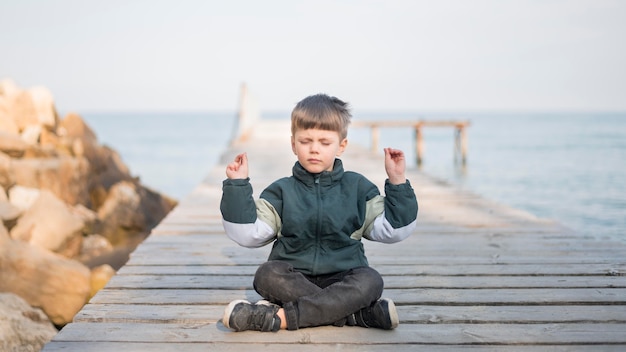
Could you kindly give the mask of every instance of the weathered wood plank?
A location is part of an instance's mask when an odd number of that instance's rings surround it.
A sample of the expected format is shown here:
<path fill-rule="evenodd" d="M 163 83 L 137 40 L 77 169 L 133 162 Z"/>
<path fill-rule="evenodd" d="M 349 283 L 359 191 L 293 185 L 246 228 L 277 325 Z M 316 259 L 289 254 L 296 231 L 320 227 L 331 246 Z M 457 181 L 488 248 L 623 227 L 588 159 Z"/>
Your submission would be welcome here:
<path fill-rule="evenodd" d="M 515 253 L 522 253 L 536 251 L 556 250 L 572 252 L 597 251 L 618 252 L 621 246 L 619 242 L 606 240 L 571 238 L 556 238 L 548 234 L 539 235 L 531 239 L 526 234 L 498 235 L 476 231 L 473 235 L 463 234 L 416 234 L 403 241 L 407 246 L 398 246 L 374 243 L 365 240 L 364 244 L 370 253 L 383 253 L 387 251 L 414 253 L 419 253 L 449 249 L 451 241 L 460 247 L 455 250 L 487 250 L 492 251 L 505 250 Z M 222 230 L 211 235 L 208 231 L 201 235 L 193 234 L 186 236 L 166 235 L 153 237 L 144 242 L 138 251 L 146 251 L 150 252 L 162 250 L 192 250 L 187 246 L 181 246 L 181 244 L 193 244 L 193 250 L 217 251 L 224 246 L 236 248 L 231 240 L 225 235 Z"/>
<path fill-rule="evenodd" d="M 429 289 L 410 288 L 412 289 L 385 289 L 383 295 L 392 299 L 399 305 L 415 304 L 432 305 L 446 304 L 451 305 L 562 305 L 585 304 L 600 304 L 621 305 L 626 304 L 626 289 L 599 288 L 553 289 Z M 236 299 L 247 299 L 251 301 L 256 301 L 261 298 L 255 291 L 247 289 L 230 290 L 226 289 L 189 289 L 185 290 L 171 289 L 128 289 L 122 290 L 105 288 L 91 299 L 91 303 L 144 304 L 183 304 L 198 305 L 225 304 Z"/>
<path fill-rule="evenodd" d="M 413 275 L 434 276 L 599 276 L 626 276 L 626 264 L 610 264 L 568 264 L 548 266 L 540 264 L 487 264 L 465 265 L 436 265 L 432 264 L 414 265 L 377 265 L 375 269 L 383 275 L 396 275 L 409 276 Z M 257 269 L 257 265 L 234 265 L 228 266 L 220 265 L 136 265 L 130 262 L 118 271 L 117 275 L 198 275 L 253 276 Z"/>
<path fill-rule="evenodd" d="M 276 333 L 241 332 L 237 333 L 228 330 L 220 323 L 158 324 L 98 323 L 75 323 L 68 326 L 57 335 L 56 341 L 109 341 L 142 342 L 192 343 L 239 342 L 252 340 L 259 344 L 289 343 L 294 344 L 360 344 L 364 345 L 392 343 L 399 344 L 496 344 L 508 345 L 529 344 L 533 345 L 548 344 L 600 344 L 604 343 L 619 344 L 626 344 L 626 335 L 621 324 L 508 324 L 504 330 L 499 324 L 402 324 L 392 331 L 354 327 L 323 327 L 293 331 L 280 331 Z"/>
<path fill-rule="evenodd" d="M 512 277 L 502 276 L 384 276 L 385 288 L 391 289 L 406 288 L 471 288 L 476 289 L 499 288 L 626 288 L 626 276 L 614 276 L 610 277 L 598 276 L 518 276 Z M 205 288 L 220 289 L 252 289 L 253 276 L 223 276 L 201 275 L 116 275 L 107 286 L 108 289 L 131 289 L 139 287 L 146 289 L 201 289 Z"/>
<path fill-rule="evenodd" d="M 391 344 L 358 345 L 333 343 L 323 344 L 308 344 L 304 343 L 292 344 L 253 344 L 246 342 L 236 342 L 220 343 L 216 342 L 204 343 L 184 343 L 184 349 L 180 343 L 136 342 L 89 342 L 91 343 L 65 341 L 59 342 L 55 341 L 45 346 L 44 352 L 89 352 L 93 351 L 104 352 L 136 351 L 153 352 L 195 352 L 217 351 L 230 352 L 239 352 L 248 350 L 276 352 L 291 352 L 295 350 L 302 352 L 334 351 L 353 352 L 375 351 L 380 352 L 413 352 L 417 350 L 422 350 L 432 352 L 465 352 L 470 351 L 493 352 L 573 352 L 577 351 L 590 352 L 622 352 L 626 349 L 626 345 L 587 345 L 573 346 L 569 344 L 561 345 L 526 345 L 522 346 L 510 345 L 497 345 L 493 346 L 479 345 L 448 345 L 426 344 Z"/>
<path fill-rule="evenodd" d="M 613 264 L 624 256 L 610 255 L 605 257 L 581 254 L 580 256 L 568 255 L 561 255 L 555 252 L 545 252 L 545 254 L 554 254 L 554 256 L 543 257 L 537 253 L 531 253 L 527 256 L 521 257 L 504 252 L 491 254 L 482 254 L 478 256 L 472 256 L 470 252 L 463 255 L 452 252 L 447 255 L 443 253 L 428 253 L 428 255 L 416 255 L 412 257 L 400 256 L 395 257 L 391 255 L 385 256 L 376 256 L 368 255 L 369 264 L 375 268 L 379 265 L 427 265 L 431 264 L 450 265 L 501 264 L 508 264 L 512 265 L 523 264 L 561 265 L 570 264 Z M 168 265 L 172 266 L 193 265 L 258 265 L 267 260 L 269 251 L 259 250 L 248 250 L 244 252 L 234 252 L 229 256 L 211 256 L 201 251 L 194 251 L 185 255 L 162 253 L 153 255 L 137 253 L 131 256 L 134 265 Z"/>
<path fill-rule="evenodd" d="M 622 305 L 609 306 L 587 305 L 531 306 L 466 306 L 428 305 L 404 305 L 397 307 L 399 317 L 402 324 L 409 323 L 417 324 L 456 323 L 478 324 L 491 323 L 524 323 L 528 324 L 549 323 L 626 323 L 626 306 Z M 75 316 L 74 322 L 94 322 L 155 323 L 175 323 L 182 324 L 194 322 L 201 323 L 217 323 L 221 318 L 226 305 L 157 305 L 147 309 L 147 305 L 123 304 L 90 304 Z"/>

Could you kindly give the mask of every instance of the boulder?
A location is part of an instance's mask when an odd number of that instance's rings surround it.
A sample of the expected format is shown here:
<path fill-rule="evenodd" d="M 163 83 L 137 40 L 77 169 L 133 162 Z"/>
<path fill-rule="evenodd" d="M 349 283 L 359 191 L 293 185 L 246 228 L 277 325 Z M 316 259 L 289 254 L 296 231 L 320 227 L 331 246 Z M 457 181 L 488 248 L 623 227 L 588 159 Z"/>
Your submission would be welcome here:
<path fill-rule="evenodd" d="M 29 144 L 22 139 L 20 135 L 16 135 L 9 133 L 0 131 L 0 151 L 12 157 L 19 157 L 23 156 L 29 145 Z"/>
<path fill-rule="evenodd" d="M 110 189 L 104 202 L 98 210 L 98 217 L 101 222 L 101 226 L 97 232 L 104 236 L 115 246 L 123 246 L 128 244 L 128 241 L 132 241 L 130 237 L 134 237 L 138 234 L 144 233 L 147 229 L 146 224 L 145 217 L 141 209 L 141 197 L 138 190 L 138 186 L 131 182 L 123 181 L 116 184 Z"/>
<path fill-rule="evenodd" d="M 92 269 L 91 272 L 91 293 L 90 298 L 94 296 L 100 290 L 106 286 L 106 285 L 115 274 L 115 270 L 108 264 L 104 264 Z"/>
<path fill-rule="evenodd" d="M 10 188 L 14 183 L 14 178 L 13 173 L 11 168 L 12 162 L 12 158 L 6 154 L 0 151 L 0 185 L 5 189 Z"/>
<path fill-rule="evenodd" d="M 114 150 L 106 146 L 102 146 L 97 149 L 96 156 L 90 162 L 92 166 L 92 172 L 96 180 L 95 183 L 101 186 L 107 191 L 115 184 L 121 181 L 130 181 L 134 180 L 129 170 L 118 153 Z"/>
<path fill-rule="evenodd" d="M 60 122 L 57 134 L 62 140 L 62 144 L 69 147 L 74 155 L 86 157 L 91 163 L 94 169 L 98 170 L 101 166 L 96 159 L 97 152 L 100 147 L 97 140 L 97 136 L 78 114 L 73 113 L 69 113 Z"/>
<path fill-rule="evenodd" d="M 90 272 L 88 268 L 80 263 L 50 252 L 42 248 L 19 241 L 12 240 L 4 233 L 0 233 L 0 292 L 11 292 L 23 298 L 31 306 L 41 308 L 53 323 L 59 326 L 67 324 L 86 302 L 90 294 Z"/>
<path fill-rule="evenodd" d="M 8 195 L 10 203 L 19 209 L 24 211 L 30 208 L 39 197 L 41 191 L 36 188 L 15 185 L 9 189 Z"/>
<path fill-rule="evenodd" d="M 67 155 L 71 155 L 71 148 L 68 146 L 61 143 L 62 139 L 57 135 L 55 131 L 51 131 L 46 129 L 42 129 L 39 138 L 39 145 L 42 147 L 48 147 L 53 148 L 59 152 Z"/>
<path fill-rule="evenodd" d="M 72 207 L 69 207 L 70 211 L 76 216 L 82 220 L 83 224 L 83 234 L 87 235 L 92 234 L 96 231 L 97 225 L 99 224 L 99 220 L 96 212 L 86 207 L 81 204 L 78 204 Z"/>
<path fill-rule="evenodd" d="M 42 131 L 43 130 L 41 126 L 37 125 L 27 126 L 21 133 L 21 138 L 28 146 L 37 145 L 39 142 Z"/>
<path fill-rule="evenodd" d="M 15 82 L 11 79 L 4 79 L 0 80 L 0 96 L 12 96 L 18 93 L 20 89 Z"/>
<path fill-rule="evenodd" d="M 22 210 L 5 200 L 0 200 L 0 219 L 3 223 L 12 222 L 14 221 L 22 214 Z"/>
<path fill-rule="evenodd" d="M 19 135 L 19 129 L 13 118 L 12 109 L 13 101 L 19 90 L 19 89 L 12 80 L 2 80 L 0 83 L 0 132 L 5 132 L 9 134 L 15 135 Z"/>
<path fill-rule="evenodd" d="M 95 133 L 84 121 L 78 114 L 70 113 L 63 118 L 59 125 L 58 134 L 63 140 L 62 144 L 69 146 L 75 156 L 83 156 L 89 161 L 91 168 L 91 172 L 96 179 L 94 184 L 103 186 L 106 191 L 114 184 L 120 181 L 129 180 L 133 179 L 128 168 L 124 163 L 118 153 L 106 146 L 99 144 Z"/>
<path fill-rule="evenodd" d="M 17 295 L 10 293 L 0 293 L 0 351 L 18 351 L 33 352 L 40 351 L 44 344 L 51 340 L 57 333 L 56 329 L 45 314 L 39 308 L 33 308 L 25 301 Z"/>
<path fill-rule="evenodd" d="M 31 93 L 22 89 L 16 93 L 18 94 L 13 95 L 13 99 L 8 99 L 8 109 L 16 124 L 19 131 L 21 131 L 28 126 L 35 125 L 39 125 L 36 108 Z"/>
<path fill-rule="evenodd" d="M 37 121 L 36 125 L 44 127 L 52 130 L 56 129 L 58 122 L 58 118 L 52 93 L 45 87 L 39 85 L 28 90 L 29 93 L 33 102 L 33 107 Z"/>
<path fill-rule="evenodd" d="M 74 139 L 79 139 L 90 145 L 98 145 L 96 133 L 90 128 L 78 114 L 74 113 L 69 113 L 62 119 L 59 125 L 59 135 L 69 138 Z"/>
<path fill-rule="evenodd" d="M 173 200 L 134 182 L 122 181 L 111 187 L 103 204 L 98 210 L 98 216 L 102 225 L 97 232 L 103 235 L 115 246 L 133 245 L 141 242 L 153 227 L 157 225 L 177 203 Z"/>
<path fill-rule="evenodd" d="M 71 205 L 80 204 L 90 206 L 89 186 L 90 188 L 90 169 L 89 162 L 83 157 L 78 158 L 67 156 L 60 156 L 56 158 L 39 158 L 17 159 L 11 160 L 9 177 L 15 184 L 33 188 L 45 189 L 50 191 L 65 202 Z"/>
<path fill-rule="evenodd" d="M 112 245 L 104 236 L 97 234 L 92 234 L 87 236 L 83 239 L 82 244 L 81 251 L 78 260 L 84 263 L 88 263 L 95 258 L 111 253 L 114 249 Z"/>
<path fill-rule="evenodd" d="M 40 126 L 50 129 L 55 129 L 58 123 L 58 119 L 52 95 L 48 89 L 42 86 L 38 86 L 27 90 L 12 90 L 8 94 L 4 95 L 4 110 L 14 121 L 17 126 L 19 132 L 30 126 Z"/>
<path fill-rule="evenodd" d="M 39 196 L 29 209 L 18 219 L 17 223 L 11 230 L 10 234 L 13 239 L 20 240 L 63 255 L 69 258 L 77 256 L 80 252 L 83 233 L 83 229 L 85 224 L 81 217 L 77 215 L 62 201 L 49 191 L 42 190 Z"/>

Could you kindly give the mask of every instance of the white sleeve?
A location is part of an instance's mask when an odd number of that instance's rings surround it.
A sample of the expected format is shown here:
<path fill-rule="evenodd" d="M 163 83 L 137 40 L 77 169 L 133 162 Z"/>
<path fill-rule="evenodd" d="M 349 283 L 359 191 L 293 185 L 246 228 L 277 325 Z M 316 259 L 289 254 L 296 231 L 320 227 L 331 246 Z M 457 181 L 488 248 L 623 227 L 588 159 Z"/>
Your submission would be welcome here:
<path fill-rule="evenodd" d="M 251 248 L 255 248 L 263 246 L 273 241 L 276 236 L 271 226 L 259 219 L 258 219 L 253 223 L 241 224 L 229 222 L 222 219 L 223 226 L 228 237 L 235 242 L 244 247 Z"/>
<path fill-rule="evenodd" d="M 223 226 L 228 237 L 243 247 L 254 248 L 263 246 L 273 241 L 277 236 L 282 226 L 282 220 L 271 203 L 263 199 L 257 199 L 255 203 L 257 215 L 257 220 L 253 223 L 236 223 L 227 221 L 222 219 Z"/>
<path fill-rule="evenodd" d="M 371 231 L 367 234 L 366 238 L 375 241 L 385 243 L 395 243 L 404 240 L 412 234 L 416 227 L 417 219 L 406 226 L 394 229 L 385 216 L 384 212 L 375 218 Z"/>

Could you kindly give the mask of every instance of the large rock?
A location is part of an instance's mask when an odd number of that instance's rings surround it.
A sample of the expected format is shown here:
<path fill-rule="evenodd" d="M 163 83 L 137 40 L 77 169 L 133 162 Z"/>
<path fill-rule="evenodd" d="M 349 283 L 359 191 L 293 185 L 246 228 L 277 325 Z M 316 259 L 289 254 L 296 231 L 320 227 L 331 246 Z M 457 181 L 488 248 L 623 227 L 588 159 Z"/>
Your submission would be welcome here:
<path fill-rule="evenodd" d="M 39 86 L 26 90 L 14 90 L 9 87 L 10 93 L 3 95 L 3 105 L 5 113 L 12 117 L 20 132 L 30 126 L 40 126 L 51 129 L 55 129 L 58 123 L 58 119 L 55 108 L 52 95 L 48 89 L 44 87 Z"/>
<path fill-rule="evenodd" d="M 37 125 L 33 125 L 25 128 L 20 135 L 22 140 L 30 146 L 35 146 L 39 143 L 41 134 L 43 129 L 42 126 Z"/>
<path fill-rule="evenodd" d="M 105 237 L 114 245 L 130 245 L 138 243 L 148 234 L 150 230 L 158 224 L 177 203 L 173 200 L 136 183 L 127 181 L 123 181 L 114 185 L 110 190 L 104 203 L 98 210 L 98 216 L 102 225 L 98 232 Z"/>
<path fill-rule="evenodd" d="M 0 236 L 0 292 L 11 292 L 23 298 L 32 306 L 41 308 L 54 324 L 61 326 L 67 324 L 86 302 L 90 294 L 90 272 L 88 268 L 79 262 L 65 258 L 41 248 L 19 241 L 11 240 L 1 225 Z"/>
<path fill-rule="evenodd" d="M 28 143 L 23 140 L 19 135 L 15 135 L 4 131 L 0 131 L 0 151 L 12 157 L 20 157 L 24 154 L 28 147 Z"/>
<path fill-rule="evenodd" d="M 41 158 L 11 159 L 10 166 L 9 180 L 16 184 L 28 187 L 48 190 L 67 203 L 73 205 L 77 204 L 90 205 L 89 187 L 90 183 L 90 168 L 89 163 L 85 158 L 80 157 L 61 156 L 57 158 Z"/>
<path fill-rule="evenodd" d="M 83 263 L 88 263 L 95 258 L 103 256 L 113 252 L 114 248 L 108 239 L 101 235 L 97 234 L 92 234 L 87 236 L 83 240 L 80 254 L 77 259 Z"/>
<path fill-rule="evenodd" d="M 98 217 L 101 221 L 101 227 L 98 232 L 109 240 L 112 244 L 121 246 L 127 245 L 130 238 L 146 231 L 147 228 L 144 214 L 141 210 L 141 198 L 137 185 L 131 182 L 124 181 L 118 183 L 111 188 L 104 202 L 98 211 Z"/>
<path fill-rule="evenodd" d="M 14 183 L 14 178 L 13 173 L 11 167 L 12 161 L 11 157 L 4 153 L 0 151 L 0 185 L 5 189 L 9 189 Z"/>
<path fill-rule="evenodd" d="M 108 264 L 104 264 L 99 266 L 92 269 L 91 272 L 91 293 L 90 297 L 95 296 L 97 292 L 106 286 L 106 285 L 115 274 L 115 270 Z"/>
<path fill-rule="evenodd" d="M 40 196 L 41 192 L 38 188 L 27 187 L 18 185 L 15 185 L 9 189 L 8 196 L 10 203 L 22 211 L 29 209 Z"/>
<path fill-rule="evenodd" d="M 90 163 L 93 175 L 98 178 L 97 183 L 103 185 L 107 191 L 114 184 L 120 181 L 133 179 L 128 168 L 124 163 L 118 153 L 108 147 L 99 144 L 95 133 L 84 121 L 80 116 L 74 113 L 70 113 L 60 122 L 59 131 L 59 135 L 65 140 L 64 144 L 70 145 L 74 155 L 80 156 L 84 156 Z"/>
<path fill-rule="evenodd" d="M 37 113 L 33 99 L 30 93 L 24 90 L 21 90 L 12 97 L 13 99 L 8 100 L 8 109 L 14 120 L 19 130 L 22 131 L 26 127 L 32 125 L 37 125 L 38 123 Z"/>
<path fill-rule="evenodd" d="M 51 340 L 57 333 L 56 329 L 45 314 L 39 308 L 33 308 L 25 301 L 17 295 L 10 293 L 0 293 L 0 351 L 18 351 L 31 352 L 40 351 L 44 344 Z"/>
<path fill-rule="evenodd" d="M 12 109 L 14 100 L 19 91 L 19 89 L 12 80 L 2 80 L 0 83 L 0 131 L 15 135 L 19 135 L 19 129 L 13 117 Z"/>
<path fill-rule="evenodd" d="M 8 201 L 0 199 L 0 220 L 4 223 L 11 223 L 17 219 L 22 213 L 22 210 L 12 204 Z"/>
<path fill-rule="evenodd" d="M 31 207 L 24 212 L 10 232 L 13 239 L 20 240 L 63 255 L 70 258 L 76 256 L 80 253 L 83 231 L 85 224 L 82 218 L 74 212 L 62 201 L 49 191 L 43 190 Z"/>
<path fill-rule="evenodd" d="M 29 91 L 31 97 L 37 121 L 36 125 L 44 127 L 52 130 L 56 129 L 58 122 L 58 118 L 52 93 L 45 87 L 41 86 L 32 87 Z"/>

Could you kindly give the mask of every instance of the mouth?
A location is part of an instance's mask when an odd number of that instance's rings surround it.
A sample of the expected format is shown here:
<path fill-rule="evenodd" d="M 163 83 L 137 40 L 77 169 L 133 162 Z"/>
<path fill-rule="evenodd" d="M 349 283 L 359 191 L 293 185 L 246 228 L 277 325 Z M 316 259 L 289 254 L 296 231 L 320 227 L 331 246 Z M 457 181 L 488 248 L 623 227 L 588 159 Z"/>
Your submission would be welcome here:
<path fill-rule="evenodd" d="M 319 163 L 322 161 L 318 159 L 308 159 L 307 161 L 310 163 Z"/>

